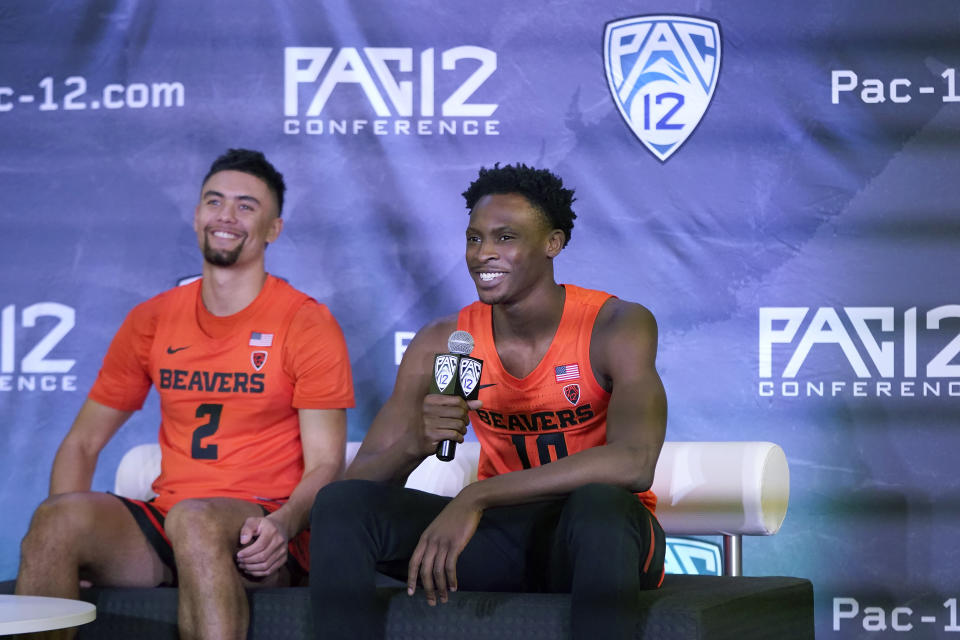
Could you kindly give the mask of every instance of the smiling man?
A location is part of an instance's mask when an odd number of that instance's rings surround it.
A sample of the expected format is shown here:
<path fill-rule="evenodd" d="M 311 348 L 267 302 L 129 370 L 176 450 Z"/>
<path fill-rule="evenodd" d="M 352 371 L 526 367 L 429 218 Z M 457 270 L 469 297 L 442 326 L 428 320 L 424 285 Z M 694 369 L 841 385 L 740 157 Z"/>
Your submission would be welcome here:
<path fill-rule="evenodd" d="M 133 308 L 113 339 L 95 384 L 54 459 L 49 498 L 38 507 L 22 545 L 16 593 L 77 598 L 80 579 L 98 586 L 179 585 L 179 624 L 181 638 L 245 638 L 249 619 L 245 587 L 284 585 L 300 579 L 308 567 L 306 531 L 309 507 L 318 488 L 342 475 L 346 425 L 345 409 L 354 403 L 348 355 L 341 330 L 326 307 L 265 272 L 265 249 L 282 232 L 283 177 L 258 151 L 232 149 L 215 160 L 203 182 L 193 224 L 204 259 L 202 279 L 159 295 Z M 141 407 L 151 385 L 156 386 L 162 407 L 159 440 L 162 453 L 161 473 L 152 486 L 158 496 L 147 503 L 89 490 L 99 452 L 133 412 Z"/>
<path fill-rule="evenodd" d="M 404 354 L 393 393 L 372 424 L 345 481 L 322 488 L 313 507 L 311 595 L 318 638 L 383 637 L 386 623 L 385 601 L 377 598 L 374 576 L 377 569 L 405 581 L 412 596 L 421 585 L 429 605 L 443 604 L 454 590 L 572 592 L 572 635 L 577 638 L 632 638 L 639 620 L 639 590 L 658 587 L 663 577 L 664 535 L 654 515 L 656 497 L 649 491 L 665 433 L 666 397 L 655 367 L 658 328 L 648 309 L 600 292 L 555 282 L 553 262 L 568 242 L 573 225 L 573 194 L 555 174 L 521 165 L 497 167 L 481 172 L 464 194 L 470 215 L 466 233 L 466 261 L 480 300 L 421 329 Z M 469 420 L 481 445 L 478 480 L 451 499 L 402 488 L 408 474 L 444 440 L 462 441 Z M 484 360 L 478 401 L 429 393 L 435 353 L 447 351 L 447 338 L 455 330 L 469 331 L 477 344 L 471 355 Z"/>

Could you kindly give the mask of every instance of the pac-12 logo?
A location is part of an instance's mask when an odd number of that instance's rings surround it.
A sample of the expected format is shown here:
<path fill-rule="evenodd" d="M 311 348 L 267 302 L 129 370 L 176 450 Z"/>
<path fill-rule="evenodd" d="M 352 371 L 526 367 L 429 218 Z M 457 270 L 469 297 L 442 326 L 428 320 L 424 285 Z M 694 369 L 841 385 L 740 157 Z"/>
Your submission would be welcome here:
<path fill-rule="evenodd" d="M 284 134 L 355 135 L 365 132 L 375 135 L 499 135 L 499 121 L 490 119 L 500 104 L 482 101 L 481 95 L 491 96 L 491 87 L 484 86 L 498 68 L 497 52 L 480 46 L 464 45 L 437 51 L 432 47 L 419 51 L 409 47 L 286 47 L 284 51 Z M 360 94 L 366 97 L 366 105 L 357 100 Z M 301 119 L 301 105 L 306 108 Z M 303 99 L 312 95 L 308 103 Z"/>
<path fill-rule="evenodd" d="M 52 358 L 62 340 L 67 337 L 76 325 L 76 313 L 73 307 L 55 302 L 46 301 L 27 305 L 20 310 L 18 323 L 17 306 L 13 304 L 5 305 L 0 312 L 0 391 L 76 391 L 77 375 L 67 375 L 74 367 L 76 360 L 72 358 Z M 29 350 L 24 349 L 31 344 Z"/>
<path fill-rule="evenodd" d="M 708 20 L 686 16 L 651 15 L 627 18 L 606 23 L 603 43 L 605 71 L 612 96 L 622 116 L 636 136 L 656 158 L 664 162 L 679 149 L 696 128 L 709 106 L 717 84 L 721 55 L 721 41 L 719 24 Z"/>
<path fill-rule="evenodd" d="M 437 354 L 435 361 L 434 377 L 437 388 L 439 392 L 444 393 L 450 384 L 456 380 L 457 366 L 458 360 L 457 356 L 446 354 Z"/>
<path fill-rule="evenodd" d="M 465 357 L 460 359 L 459 368 L 459 376 L 460 384 L 464 394 L 469 397 L 478 383 L 482 372 L 482 363 L 474 358 Z"/>

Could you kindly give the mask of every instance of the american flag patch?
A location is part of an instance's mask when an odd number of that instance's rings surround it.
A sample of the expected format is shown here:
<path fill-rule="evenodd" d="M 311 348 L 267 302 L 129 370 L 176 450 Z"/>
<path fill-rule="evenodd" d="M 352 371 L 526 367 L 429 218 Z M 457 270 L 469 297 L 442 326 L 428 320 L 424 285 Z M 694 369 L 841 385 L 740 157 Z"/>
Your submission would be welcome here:
<path fill-rule="evenodd" d="M 268 333 L 252 332 L 249 341 L 249 346 L 260 347 L 271 347 L 274 334 Z"/>
<path fill-rule="evenodd" d="M 579 368 L 577 363 L 555 366 L 555 377 L 557 382 L 576 379 L 580 377 Z"/>

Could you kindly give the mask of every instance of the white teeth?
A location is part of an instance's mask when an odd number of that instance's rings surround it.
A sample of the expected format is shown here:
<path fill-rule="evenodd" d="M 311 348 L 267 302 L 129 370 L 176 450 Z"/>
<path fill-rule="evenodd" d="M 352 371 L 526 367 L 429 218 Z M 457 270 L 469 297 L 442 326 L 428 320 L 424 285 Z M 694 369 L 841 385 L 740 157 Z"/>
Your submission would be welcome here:
<path fill-rule="evenodd" d="M 234 239 L 238 237 L 236 234 L 234 234 L 222 231 L 213 232 L 214 237 L 229 239 Z"/>
<path fill-rule="evenodd" d="M 488 282 L 492 281 L 495 279 L 504 275 L 502 272 L 481 272 L 479 275 L 481 281 Z"/>

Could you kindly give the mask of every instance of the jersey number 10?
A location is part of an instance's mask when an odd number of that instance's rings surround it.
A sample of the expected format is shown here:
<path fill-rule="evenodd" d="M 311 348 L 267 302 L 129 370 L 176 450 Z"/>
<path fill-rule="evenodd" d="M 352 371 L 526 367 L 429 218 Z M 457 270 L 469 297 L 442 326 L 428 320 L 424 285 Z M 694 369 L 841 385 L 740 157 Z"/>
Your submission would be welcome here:
<path fill-rule="evenodd" d="M 547 464 L 554 460 L 566 457 L 568 453 L 563 432 L 543 433 L 536 437 L 537 451 L 540 465 Z M 526 435 L 514 434 L 511 439 L 517 451 L 521 463 L 524 469 L 532 468 L 526 447 Z M 551 447 L 554 451 L 551 457 Z"/>

